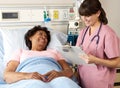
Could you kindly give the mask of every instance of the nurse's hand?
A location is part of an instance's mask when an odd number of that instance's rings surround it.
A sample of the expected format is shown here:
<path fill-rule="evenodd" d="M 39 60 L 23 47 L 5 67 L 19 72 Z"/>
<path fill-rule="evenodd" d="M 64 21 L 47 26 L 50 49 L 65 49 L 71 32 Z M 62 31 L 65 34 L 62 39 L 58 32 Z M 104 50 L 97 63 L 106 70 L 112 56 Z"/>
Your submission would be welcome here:
<path fill-rule="evenodd" d="M 88 62 L 89 58 L 87 54 L 79 54 L 80 58 L 81 59 L 82 59 L 87 63 L 89 63 L 89 60 Z"/>
<path fill-rule="evenodd" d="M 90 54 L 88 55 L 89 59 L 88 57 L 88 62 L 89 64 L 93 63 L 97 64 L 96 63 L 98 59 L 98 58 Z"/>
<path fill-rule="evenodd" d="M 97 60 L 98 59 L 94 56 L 90 54 L 86 55 L 88 54 L 82 54 L 84 55 L 80 55 L 80 58 L 84 60 L 86 63 L 91 64 L 96 62 Z"/>

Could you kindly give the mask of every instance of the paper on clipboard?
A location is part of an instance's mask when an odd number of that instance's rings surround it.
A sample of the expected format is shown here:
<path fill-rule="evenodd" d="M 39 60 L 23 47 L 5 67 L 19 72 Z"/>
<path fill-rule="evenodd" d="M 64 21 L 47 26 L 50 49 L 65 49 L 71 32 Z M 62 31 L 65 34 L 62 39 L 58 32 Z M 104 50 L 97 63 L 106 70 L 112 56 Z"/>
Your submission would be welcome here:
<path fill-rule="evenodd" d="M 76 46 L 65 47 L 63 46 L 58 46 L 58 51 L 65 57 L 67 62 L 74 64 L 81 65 L 81 64 L 84 65 L 92 65 L 94 64 L 90 64 L 86 63 L 83 59 L 80 59 L 79 54 L 86 54 L 84 52 L 80 47 Z"/>

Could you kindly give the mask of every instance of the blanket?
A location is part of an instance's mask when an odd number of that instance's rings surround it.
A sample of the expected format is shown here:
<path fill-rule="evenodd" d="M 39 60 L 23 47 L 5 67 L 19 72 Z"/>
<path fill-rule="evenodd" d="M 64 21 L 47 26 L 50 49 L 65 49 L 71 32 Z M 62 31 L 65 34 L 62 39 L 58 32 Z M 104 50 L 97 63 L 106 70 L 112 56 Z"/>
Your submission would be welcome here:
<path fill-rule="evenodd" d="M 40 80 L 31 79 L 27 80 L 23 80 L 13 83 L 9 84 L 5 83 L 0 84 L 0 88 L 62 88 L 63 86 L 61 85 L 65 85 L 64 86 L 64 88 L 80 88 L 76 83 L 69 78 L 65 77 L 59 77 L 57 78 L 56 78 L 49 82 L 44 82 Z M 37 72 L 41 74 L 44 74 L 52 70 L 62 71 L 60 70 L 62 69 L 58 62 L 53 59 L 54 58 L 46 57 L 32 57 L 34 58 L 29 58 L 20 64 L 16 70 L 16 72 Z"/>

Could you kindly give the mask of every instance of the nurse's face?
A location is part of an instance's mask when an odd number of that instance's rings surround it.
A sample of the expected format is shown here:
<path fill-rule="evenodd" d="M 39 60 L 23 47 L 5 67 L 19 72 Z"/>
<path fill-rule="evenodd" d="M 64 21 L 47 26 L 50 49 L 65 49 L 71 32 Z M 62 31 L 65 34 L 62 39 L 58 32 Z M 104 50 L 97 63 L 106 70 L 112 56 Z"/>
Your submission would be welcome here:
<path fill-rule="evenodd" d="M 94 26 L 99 20 L 100 11 L 99 11 L 95 14 L 90 15 L 92 16 L 81 16 L 81 18 L 84 22 L 86 26 Z"/>

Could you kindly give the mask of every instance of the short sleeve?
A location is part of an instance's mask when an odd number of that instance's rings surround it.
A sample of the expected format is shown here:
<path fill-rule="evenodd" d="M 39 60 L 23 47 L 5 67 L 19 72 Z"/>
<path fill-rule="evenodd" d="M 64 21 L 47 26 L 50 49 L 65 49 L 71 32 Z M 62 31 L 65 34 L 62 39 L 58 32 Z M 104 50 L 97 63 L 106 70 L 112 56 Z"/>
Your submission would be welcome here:
<path fill-rule="evenodd" d="M 51 55 L 54 56 L 54 58 L 55 60 L 62 60 L 65 59 L 62 55 L 58 50 L 55 50 L 55 49 L 47 49 L 47 51 L 49 51 L 52 52 L 52 54 Z M 53 55 L 52 54 L 53 54 Z"/>
<path fill-rule="evenodd" d="M 119 57 L 120 55 L 120 51 L 119 46 L 120 48 L 119 39 L 115 33 L 114 32 L 110 32 L 112 33 L 107 34 L 105 38 L 105 52 L 108 58 L 110 58 Z"/>
<path fill-rule="evenodd" d="M 20 62 L 20 58 L 22 53 L 22 49 L 15 51 L 11 57 L 11 60 L 14 60 Z"/>
<path fill-rule="evenodd" d="M 64 59 L 65 61 L 65 58 L 57 51 L 56 50 L 57 57 L 58 59 L 56 60 L 63 60 Z"/>

